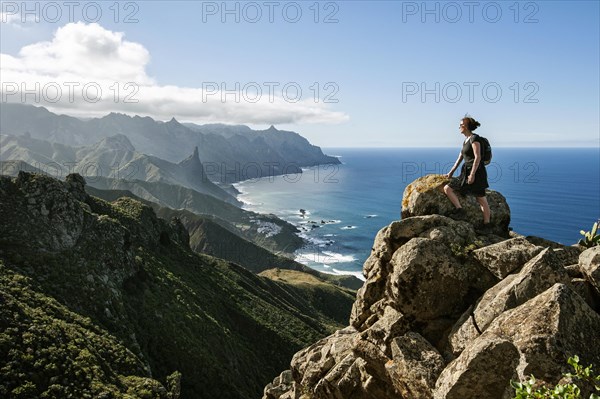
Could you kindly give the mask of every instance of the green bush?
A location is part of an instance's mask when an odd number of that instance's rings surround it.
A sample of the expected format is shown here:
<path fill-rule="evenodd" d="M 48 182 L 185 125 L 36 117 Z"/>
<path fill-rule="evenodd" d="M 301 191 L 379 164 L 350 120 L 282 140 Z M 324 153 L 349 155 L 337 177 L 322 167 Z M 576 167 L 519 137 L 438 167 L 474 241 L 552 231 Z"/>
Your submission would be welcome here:
<path fill-rule="evenodd" d="M 578 244 L 587 248 L 590 248 L 594 246 L 600 245 L 600 236 L 598 233 L 598 222 L 595 222 L 592 227 L 592 231 L 588 232 L 581 230 L 580 233 L 584 238 L 579 240 Z"/>
<path fill-rule="evenodd" d="M 575 372 L 574 374 L 571 373 L 563 374 L 565 378 L 571 379 L 571 383 L 562 384 L 558 384 L 554 387 L 536 386 L 536 380 L 533 375 L 525 382 L 519 382 L 511 381 L 511 385 L 515 390 L 515 395 L 514 399 L 573 399 L 582 398 L 582 393 L 580 387 L 575 382 L 579 382 L 593 386 L 596 391 L 600 391 L 600 375 L 594 375 L 591 365 L 586 367 L 579 365 L 579 356 L 574 356 L 568 359 L 568 364 L 572 366 Z M 591 393 L 588 399 L 600 399 L 599 394 Z"/>

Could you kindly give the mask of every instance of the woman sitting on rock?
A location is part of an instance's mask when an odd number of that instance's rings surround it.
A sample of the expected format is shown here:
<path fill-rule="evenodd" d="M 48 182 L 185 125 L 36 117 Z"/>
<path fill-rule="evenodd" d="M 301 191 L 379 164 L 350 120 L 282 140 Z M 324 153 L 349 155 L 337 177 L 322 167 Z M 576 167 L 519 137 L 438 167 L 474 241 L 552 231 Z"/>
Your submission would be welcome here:
<path fill-rule="evenodd" d="M 457 178 L 453 178 L 444 188 L 445 193 L 455 207 L 449 216 L 458 219 L 466 219 L 466 212 L 462 207 L 456 193 L 457 192 L 463 195 L 474 195 L 481 208 L 483 215 L 483 230 L 488 230 L 490 221 L 490 210 L 489 205 L 485 196 L 485 189 L 489 187 L 487 179 L 487 173 L 484 164 L 481 151 L 482 147 L 479 140 L 479 136 L 473 133 L 481 124 L 470 116 L 465 116 L 461 121 L 459 127 L 460 131 L 466 138 L 458 158 L 454 165 L 446 177 L 451 178 L 460 164 L 464 160 L 461 170 L 461 175 Z"/>

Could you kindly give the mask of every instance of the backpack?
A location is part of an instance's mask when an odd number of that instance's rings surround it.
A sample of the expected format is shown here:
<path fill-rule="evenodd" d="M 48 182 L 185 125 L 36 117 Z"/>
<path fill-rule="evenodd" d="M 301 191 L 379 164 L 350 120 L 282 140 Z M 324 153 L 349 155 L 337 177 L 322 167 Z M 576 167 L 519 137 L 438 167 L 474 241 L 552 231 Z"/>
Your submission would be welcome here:
<path fill-rule="evenodd" d="M 488 165 L 491 161 L 492 157 L 492 151 L 491 146 L 487 138 L 474 134 L 477 138 L 481 146 L 481 150 L 482 158 L 484 165 Z"/>

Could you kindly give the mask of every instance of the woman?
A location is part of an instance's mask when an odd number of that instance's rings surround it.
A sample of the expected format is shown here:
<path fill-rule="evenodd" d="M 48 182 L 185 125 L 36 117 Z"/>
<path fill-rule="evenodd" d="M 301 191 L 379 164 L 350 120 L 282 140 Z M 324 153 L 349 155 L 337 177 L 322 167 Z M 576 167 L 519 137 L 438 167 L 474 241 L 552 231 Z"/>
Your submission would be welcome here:
<path fill-rule="evenodd" d="M 482 146 L 479 141 L 479 136 L 473 133 L 481 124 L 471 117 L 465 116 L 461 121 L 459 127 L 462 134 L 466 137 L 462 149 L 456 162 L 446 177 L 451 178 L 458 167 L 464 159 L 460 176 L 451 180 L 444 188 L 445 193 L 456 208 L 448 215 L 457 219 L 464 219 L 466 215 L 456 194 L 457 192 L 463 195 L 474 195 L 481 208 L 483 215 L 483 230 L 488 232 L 490 220 L 490 210 L 489 205 L 485 196 L 485 189 L 489 187 L 487 179 L 487 175 L 482 156 Z"/>

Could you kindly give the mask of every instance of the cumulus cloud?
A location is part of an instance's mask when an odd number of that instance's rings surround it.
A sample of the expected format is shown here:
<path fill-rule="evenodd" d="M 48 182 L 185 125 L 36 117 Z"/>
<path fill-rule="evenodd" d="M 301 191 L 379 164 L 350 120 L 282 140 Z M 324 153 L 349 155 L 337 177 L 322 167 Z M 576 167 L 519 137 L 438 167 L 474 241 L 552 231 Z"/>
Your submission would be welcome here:
<path fill-rule="evenodd" d="M 79 22 L 67 24 L 56 31 L 52 40 L 35 43 L 21 48 L 17 56 L 0 54 L 1 89 L 3 102 L 20 102 L 46 106 L 54 111 L 83 116 L 100 116 L 113 111 L 144 115 L 163 120 L 175 117 L 180 120 L 204 123 L 211 122 L 265 124 L 341 123 L 349 119 L 345 113 L 332 111 L 328 105 L 309 97 L 306 89 L 291 82 L 284 82 L 277 86 L 261 83 L 239 83 L 205 82 L 199 87 L 182 87 L 160 84 L 146 73 L 146 67 L 150 60 L 150 54 L 143 45 L 125 40 L 123 33 L 110 31 L 95 23 L 87 24 Z M 301 96 L 298 89 L 305 90 Z"/>

